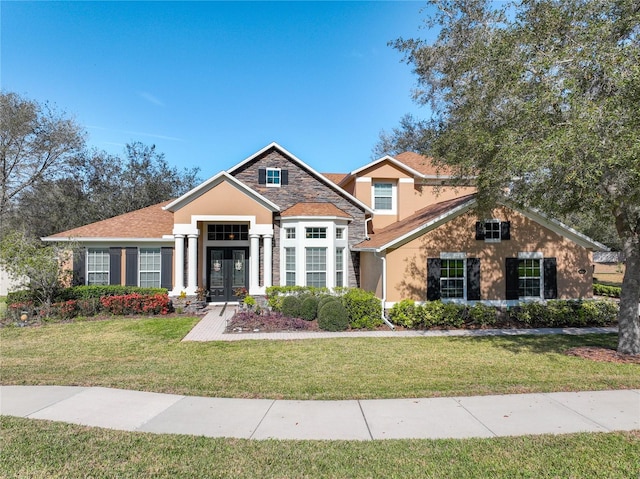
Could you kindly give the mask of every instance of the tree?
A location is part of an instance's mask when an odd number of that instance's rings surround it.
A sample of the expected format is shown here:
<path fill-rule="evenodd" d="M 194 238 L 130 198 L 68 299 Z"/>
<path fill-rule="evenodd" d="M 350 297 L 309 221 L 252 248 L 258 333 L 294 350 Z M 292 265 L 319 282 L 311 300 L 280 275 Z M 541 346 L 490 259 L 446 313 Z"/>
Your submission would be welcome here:
<path fill-rule="evenodd" d="M 24 232 L 12 231 L 5 234 L 0 241 L 0 265 L 16 280 L 21 282 L 21 286 L 31 290 L 40 303 L 48 310 L 55 296 L 66 280 L 70 279 L 71 272 L 68 268 L 73 250 L 68 243 L 61 246 L 56 244 L 44 245 L 36 238 L 27 236 Z"/>
<path fill-rule="evenodd" d="M 86 151 L 70 160 L 67 174 L 52 177 L 45 175 L 21 196 L 9 220 L 13 228 L 24 230 L 29 236 L 41 237 L 111 217 L 178 197 L 196 186 L 200 181 L 197 168 L 180 170 L 167 164 L 163 154 L 156 152 L 155 147 L 137 142 L 127 145 L 125 152 L 126 159 L 98 150 Z"/>
<path fill-rule="evenodd" d="M 487 0 L 431 0 L 436 12 L 426 19 L 427 28 L 439 27 L 436 40 L 398 39 L 390 44 L 401 52 L 418 77 L 418 90 L 413 94 L 416 102 L 431 106 L 432 118 L 417 125 L 408 136 L 422 140 L 413 150 L 436 158 L 453 169 L 460 178 L 475 176 L 477 180 L 479 213 L 491 209 L 507 190 L 512 202 L 549 211 L 560 217 L 571 214 L 592 217 L 614 228 L 627 262 L 620 303 L 618 352 L 628 354 L 640 354 L 640 322 L 637 314 L 640 297 L 640 114 L 640 4 L 635 0 L 525 0 L 495 7 Z M 387 147 L 403 136 L 405 126 L 387 138 Z"/>
<path fill-rule="evenodd" d="M 23 194 L 47 173 L 61 169 L 67 161 L 79 152 L 84 147 L 84 133 L 76 123 L 53 110 L 47 105 L 41 105 L 33 101 L 27 100 L 14 93 L 2 93 L 0 95 L 0 228 L 11 208 L 19 198 Z"/>

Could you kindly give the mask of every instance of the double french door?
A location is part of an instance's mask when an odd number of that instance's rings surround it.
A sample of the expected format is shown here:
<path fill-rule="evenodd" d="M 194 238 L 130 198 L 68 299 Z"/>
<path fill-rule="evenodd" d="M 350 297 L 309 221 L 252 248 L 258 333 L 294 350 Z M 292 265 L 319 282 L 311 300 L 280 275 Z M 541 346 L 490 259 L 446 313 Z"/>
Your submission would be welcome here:
<path fill-rule="evenodd" d="M 248 290 L 248 283 L 249 279 L 248 268 L 248 263 L 249 249 L 236 247 L 208 247 L 207 252 L 208 261 L 207 264 L 207 286 L 211 301 L 215 302 L 226 301 L 235 301 L 244 297 Z"/>

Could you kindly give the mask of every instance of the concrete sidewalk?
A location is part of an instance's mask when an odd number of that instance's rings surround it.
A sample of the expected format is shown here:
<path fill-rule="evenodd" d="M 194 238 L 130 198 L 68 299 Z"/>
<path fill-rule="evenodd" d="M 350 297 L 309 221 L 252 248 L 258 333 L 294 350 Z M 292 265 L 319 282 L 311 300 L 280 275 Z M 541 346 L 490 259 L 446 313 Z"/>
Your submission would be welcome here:
<path fill-rule="evenodd" d="M 466 330 L 417 330 L 395 331 L 391 329 L 372 331 L 327 332 L 319 331 L 247 332 L 225 333 L 227 323 L 237 311 L 237 306 L 231 305 L 224 307 L 215 305 L 207 313 L 191 330 L 183 339 L 183 341 L 228 341 L 251 340 L 292 340 L 349 337 L 425 337 L 448 336 L 504 336 L 560 334 L 579 335 L 599 333 L 618 333 L 617 327 L 567 328 L 496 329 Z"/>
<path fill-rule="evenodd" d="M 0 386 L 0 414 L 130 431 L 255 439 L 371 440 L 409 438 L 457 438 L 614 431 L 640 429 L 640 390 L 544 393 L 515 395 L 414 399 L 320 401 L 212 398 L 130 391 L 97 387 L 29 386 Z"/>

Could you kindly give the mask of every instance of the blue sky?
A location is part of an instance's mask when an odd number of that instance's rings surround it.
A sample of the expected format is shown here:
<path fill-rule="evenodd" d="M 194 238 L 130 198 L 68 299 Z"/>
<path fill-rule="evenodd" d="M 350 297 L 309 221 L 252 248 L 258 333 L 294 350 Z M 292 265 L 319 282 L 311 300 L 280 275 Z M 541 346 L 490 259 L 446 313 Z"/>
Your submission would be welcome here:
<path fill-rule="evenodd" d="M 421 27 L 423 2 L 49 2 L 1 2 L 1 88 L 41 102 L 48 101 L 77 120 L 88 132 L 88 145 L 113 153 L 122 153 L 127 142 L 136 141 L 154 145 L 178 168 L 199 166 L 203 179 L 234 165 L 274 140 L 320 172 L 347 172 L 369 162 L 380 131 L 392 129 L 406 112 L 425 118 L 429 111 L 412 102 L 410 95 L 417 81 L 400 53 L 386 45 L 389 40 L 430 35 Z"/>

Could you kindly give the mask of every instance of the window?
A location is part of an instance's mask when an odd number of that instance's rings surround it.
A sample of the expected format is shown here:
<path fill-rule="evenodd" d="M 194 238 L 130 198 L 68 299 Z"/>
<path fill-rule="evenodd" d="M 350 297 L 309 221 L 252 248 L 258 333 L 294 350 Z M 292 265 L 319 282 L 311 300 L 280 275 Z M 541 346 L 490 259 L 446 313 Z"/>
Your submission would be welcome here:
<path fill-rule="evenodd" d="M 285 228 L 285 235 L 286 239 L 295 239 L 296 237 L 296 232 L 295 228 Z"/>
<path fill-rule="evenodd" d="M 106 249 L 89 249 L 87 253 L 87 285 L 109 285 L 109 251 Z"/>
<path fill-rule="evenodd" d="M 266 168 L 266 185 L 273 187 L 279 187 L 281 184 L 281 170 L 278 168 Z"/>
<path fill-rule="evenodd" d="M 326 239 L 327 237 L 327 228 L 323 227 L 307 227 L 306 229 L 305 227 L 306 234 L 306 238 L 309 239 Z"/>
<path fill-rule="evenodd" d="M 213 241 L 221 241 L 225 240 L 230 241 L 244 241 L 248 240 L 248 225 L 244 224 L 213 224 L 207 226 L 207 239 Z"/>
<path fill-rule="evenodd" d="M 518 259 L 518 265 L 519 297 L 541 297 L 541 259 Z"/>
<path fill-rule="evenodd" d="M 344 237 L 344 228 L 337 228 L 336 231 L 336 239 L 343 239 Z"/>
<path fill-rule="evenodd" d="M 294 286 L 296 283 L 296 248 L 285 248 L 285 286 Z"/>
<path fill-rule="evenodd" d="M 335 287 L 340 287 L 344 286 L 344 248 L 336 248 L 335 265 L 336 278 L 335 283 Z"/>
<path fill-rule="evenodd" d="M 373 184 L 373 203 L 375 211 L 384 211 L 391 212 L 395 210 L 394 205 L 394 184 L 390 182 L 377 182 Z"/>
<path fill-rule="evenodd" d="M 464 298 L 464 273 L 465 269 L 464 264 L 465 259 L 442 259 L 441 263 L 440 290 L 441 298 Z"/>
<path fill-rule="evenodd" d="M 499 242 L 503 240 L 510 240 L 510 221 L 501 221 L 497 219 L 491 219 L 480 222 L 476 222 L 476 240 L 483 240 L 487 242 Z"/>
<path fill-rule="evenodd" d="M 140 287 L 155 288 L 160 288 L 161 270 L 161 254 L 160 249 L 143 249 L 141 248 L 139 252 L 139 265 L 140 279 L 139 283 Z"/>
<path fill-rule="evenodd" d="M 500 230 L 500 222 L 497 220 L 492 220 L 484 222 L 485 234 L 485 241 L 500 241 L 501 237 Z"/>
<path fill-rule="evenodd" d="M 306 248 L 306 285 L 316 287 L 326 287 L 326 248 Z"/>

